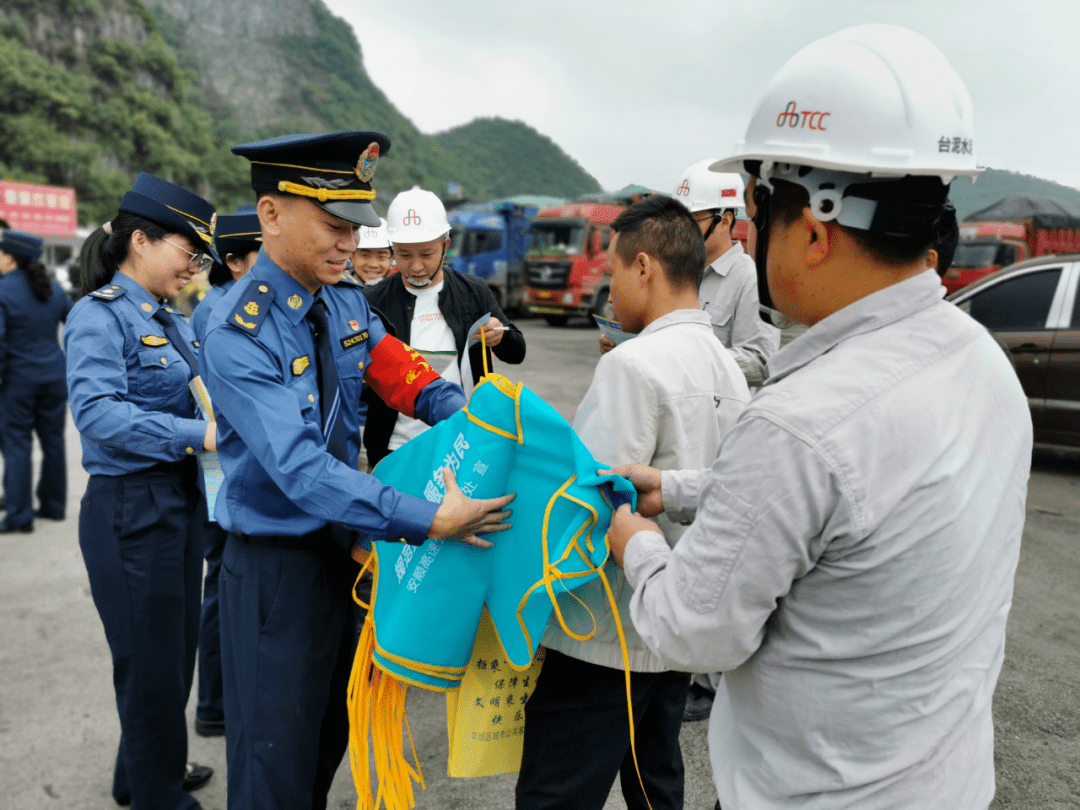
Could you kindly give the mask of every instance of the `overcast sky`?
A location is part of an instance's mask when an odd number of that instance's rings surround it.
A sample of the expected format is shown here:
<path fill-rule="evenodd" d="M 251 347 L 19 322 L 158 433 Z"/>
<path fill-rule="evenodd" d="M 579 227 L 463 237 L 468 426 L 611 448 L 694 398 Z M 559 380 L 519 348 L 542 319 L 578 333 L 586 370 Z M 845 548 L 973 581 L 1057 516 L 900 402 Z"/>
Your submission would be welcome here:
<path fill-rule="evenodd" d="M 1078 75 L 1080 4 L 1077 0 L 776 0 L 549 0 L 526 2 L 507 0 L 407 0 L 399 3 L 365 0 L 325 0 L 333 12 L 350 23 L 358 36 L 367 73 L 393 104 L 425 133 L 437 133 L 485 115 L 521 120 L 553 140 L 610 191 L 634 182 L 668 191 L 684 168 L 699 159 L 727 156 L 744 131 L 756 101 L 771 76 L 803 45 L 845 27 L 871 21 L 905 25 L 936 42 L 968 86 L 974 105 L 976 155 L 980 165 L 1019 171 L 1080 188 Z"/>

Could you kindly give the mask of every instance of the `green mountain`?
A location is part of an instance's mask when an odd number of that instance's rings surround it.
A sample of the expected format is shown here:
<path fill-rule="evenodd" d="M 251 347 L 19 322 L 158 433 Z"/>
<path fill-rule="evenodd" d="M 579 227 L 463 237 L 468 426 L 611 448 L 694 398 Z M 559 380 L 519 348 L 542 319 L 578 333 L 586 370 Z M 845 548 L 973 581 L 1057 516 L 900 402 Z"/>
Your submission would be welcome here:
<path fill-rule="evenodd" d="M 248 0 L 244 4 L 203 0 L 0 0 L 0 178 L 72 186 L 77 190 L 81 223 L 92 224 L 111 217 L 121 196 L 139 171 L 149 171 L 198 192 L 225 211 L 252 200 L 246 161 L 229 153 L 230 145 L 288 133 L 370 129 L 389 134 L 393 145 L 374 179 L 382 211 L 397 192 L 417 184 L 443 194 L 449 182 L 459 183 L 466 198 L 485 199 L 525 192 L 559 197 L 599 190 L 599 184 L 547 138 L 521 123 L 486 118 L 435 136 L 423 134 L 372 83 L 363 68 L 360 46 L 349 26 L 331 14 L 321 0 Z"/>
<path fill-rule="evenodd" d="M 1080 204 L 1080 190 L 1028 175 L 994 169 L 987 169 L 974 182 L 968 178 L 958 178 L 951 184 L 950 197 L 957 210 L 958 219 L 962 220 L 972 213 L 988 206 L 1004 197 L 1014 194 L 1022 193 L 1062 200 Z"/>
<path fill-rule="evenodd" d="M 483 118 L 436 135 L 435 139 L 447 153 L 468 156 L 474 175 L 487 189 L 486 197 L 510 197 L 521 194 L 541 194 L 571 199 L 600 190 L 598 182 L 575 162 L 567 166 L 567 157 L 556 144 L 523 122 L 491 118 Z"/>

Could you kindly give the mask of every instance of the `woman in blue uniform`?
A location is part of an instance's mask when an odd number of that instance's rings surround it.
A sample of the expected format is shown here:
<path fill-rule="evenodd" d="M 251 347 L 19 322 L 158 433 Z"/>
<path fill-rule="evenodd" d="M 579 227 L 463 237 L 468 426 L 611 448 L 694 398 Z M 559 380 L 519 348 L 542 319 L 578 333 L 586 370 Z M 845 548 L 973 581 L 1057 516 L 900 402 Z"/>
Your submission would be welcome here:
<path fill-rule="evenodd" d="M 65 407 L 67 399 L 64 358 L 58 340 L 58 325 L 66 319 L 72 303 L 56 282 L 51 281 L 40 259 L 43 240 L 27 233 L 8 229 L 0 242 L 0 271 L 6 275 L 0 290 L 0 434 L 5 452 L 4 484 L 7 495 L 7 517 L 0 529 L 0 533 L 33 532 L 32 473 L 31 460 L 32 434 L 37 433 L 43 456 L 37 492 L 38 516 L 63 521 L 66 507 L 66 466 L 64 444 Z"/>
<path fill-rule="evenodd" d="M 202 504 L 197 483 L 196 453 L 216 449 L 215 425 L 196 419 L 189 383 L 197 368 L 195 337 L 181 315 L 161 302 L 178 294 L 195 273 L 217 258 L 210 246 L 216 214 L 208 202 L 152 175 L 141 174 L 121 202 L 116 219 L 90 236 L 83 248 L 83 298 L 72 309 L 63 335 L 68 359 L 68 392 L 73 418 L 82 438 L 83 464 L 90 476 L 80 513 L 79 538 L 93 596 L 110 646 L 121 733 L 112 787 L 114 800 L 142 809 L 191 810 L 200 804 L 185 792 L 203 784 L 213 771 L 188 763 L 185 709 L 193 678 L 200 604 Z"/>
<path fill-rule="evenodd" d="M 237 280 L 245 275 L 255 262 L 262 244 L 261 229 L 257 214 L 251 213 L 218 217 L 215 235 L 215 248 L 222 261 L 214 263 L 208 274 L 209 290 L 192 314 L 191 325 L 199 342 L 205 337 L 206 325 L 213 307 L 233 285 Z"/>
<path fill-rule="evenodd" d="M 225 733 L 218 591 L 222 555 L 228 532 L 217 523 L 205 520 L 203 550 L 207 566 L 204 580 L 198 655 L 199 689 L 194 731 L 201 736 L 219 736 Z M 214 264 L 208 275 L 210 289 L 192 314 L 190 324 L 200 345 L 205 337 L 207 321 L 214 306 L 234 283 L 251 269 L 261 247 L 261 227 L 256 213 L 218 217 L 215 235 L 215 248 L 222 261 Z"/>

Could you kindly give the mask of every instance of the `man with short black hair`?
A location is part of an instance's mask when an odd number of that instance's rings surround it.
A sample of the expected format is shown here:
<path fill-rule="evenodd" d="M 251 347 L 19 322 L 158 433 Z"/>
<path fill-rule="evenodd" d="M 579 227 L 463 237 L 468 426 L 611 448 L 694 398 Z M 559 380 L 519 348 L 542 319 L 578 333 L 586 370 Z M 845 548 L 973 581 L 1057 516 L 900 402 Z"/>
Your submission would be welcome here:
<path fill-rule="evenodd" d="M 667 470 L 706 465 L 714 458 L 722 438 L 749 400 L 749 391 L 736 362 L 713 335 L 708 316 L 696 306 L 705 253 L 701 234 L 687 210 L 669 198 L 657 195 L 626 208 L 612 224 L 613 235 L 607 253 L 611 273 L 610 302 L 624 330 L 637 335 L 603 356 L 574 420 L 574 429 L 599 462 L 609 465 L 638 462 Z M 631 624 L 628 609 L 631 590 L 617 567 L 609 561 L 604 568 L 615 596 L 629 656 L 637 761 L 645 791 L 643 796 L 631 750 L 623 656 L 612 610 L 599 579 L 558 598 L 566 628 L 553 617 L 542 640 L 548 654 L 527 709 L 523 760 L 517 788 L 517 808 L 603 808 L 616 775 L 620 773 L 623 795 L 629 808 L 681 808 L 683 804 L 683 767 L 678 738 L 689 679 L 647 649 Z M 684 527 L 667 522 L 666 537 L 673 546 Z"/>

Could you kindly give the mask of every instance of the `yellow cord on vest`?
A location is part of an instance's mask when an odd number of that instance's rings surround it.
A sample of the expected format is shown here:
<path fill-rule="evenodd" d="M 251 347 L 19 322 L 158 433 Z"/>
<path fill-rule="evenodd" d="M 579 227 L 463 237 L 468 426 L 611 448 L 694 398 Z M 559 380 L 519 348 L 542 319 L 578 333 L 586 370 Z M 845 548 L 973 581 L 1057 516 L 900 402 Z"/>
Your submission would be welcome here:
<path fill-rule="evenodd" d="M 372 571 L 374 582 L 370 604 L 363 603 L 353 587 L 353 600 L 368 611 L 356 651 L 347 694 L 350 765 L 358 793 L 357 810 L 376 810 L 385 803 L 386 810 L 410 810 L 415 807 L 413 781 L 426 788 L 405 710 L 408 683 L 381 668 L 375 658 L 376 652 L 387 660 L 434 679 L 450 679 L 465 672 L 466 667 L 437 666 L 409 660 L 386 651 L 377 642 L 373 609 L 378 587 L 378 553 L 366 555 L 354 555 L 363 566 L 355 581 L 357 585 L 365 571 Z M 592 530 L 599 522 L 599 515 L 592 505 L 566 492 L 577 479 L 574 474 L 550 498 L 545 511 L 541 536 L 543 567 L 541 579 L 527 590 L 517 609 L 518 622 L 529 647 L 533 644 L 522 614 L 530 596 L 540 587 L 545 588 L 562 631 L 579 642 L 592 638 L 596 631 L 595 616 L 592 630 L 583 636 L 573 633 L 566 624 L 554 590 L 554 583 L 597 574 L 602 582 L 613 615 L 624 666 L 631 751 L 642 792 L 651 810 L 637 758 L 628 647 L 613 592 L 602 565 L 594 566 L 588 554 L 593 553 Z M 589 512 L 558 560 L 549 560 L 548 532 L 553 507 L 563 497 Z M 481 329 L 485 375 L 480 384 L 490 383 L 515 401 L 517 436 L 477 419 L 465 408 L 469 420 L 494 433 L 524 445 L 519 405 L 524 383 L 513 384 L 503 376 L 489 373 L 485 343 Z M 576 552 L 586 568 L 580 572 L 563 573 L 556 568 Z M 376 793 L 372 795 L 370 758 L 375 760 Z M 404 756 L 404 738 L 407 733 L 413 765 Z M 593 615 L 572 590 L 567 590 L 589 614 Z M 427 684 L 414 682 L 433 691 L 447 691 Z M 579 543 L 584 534 L 585 550 Z"/>

